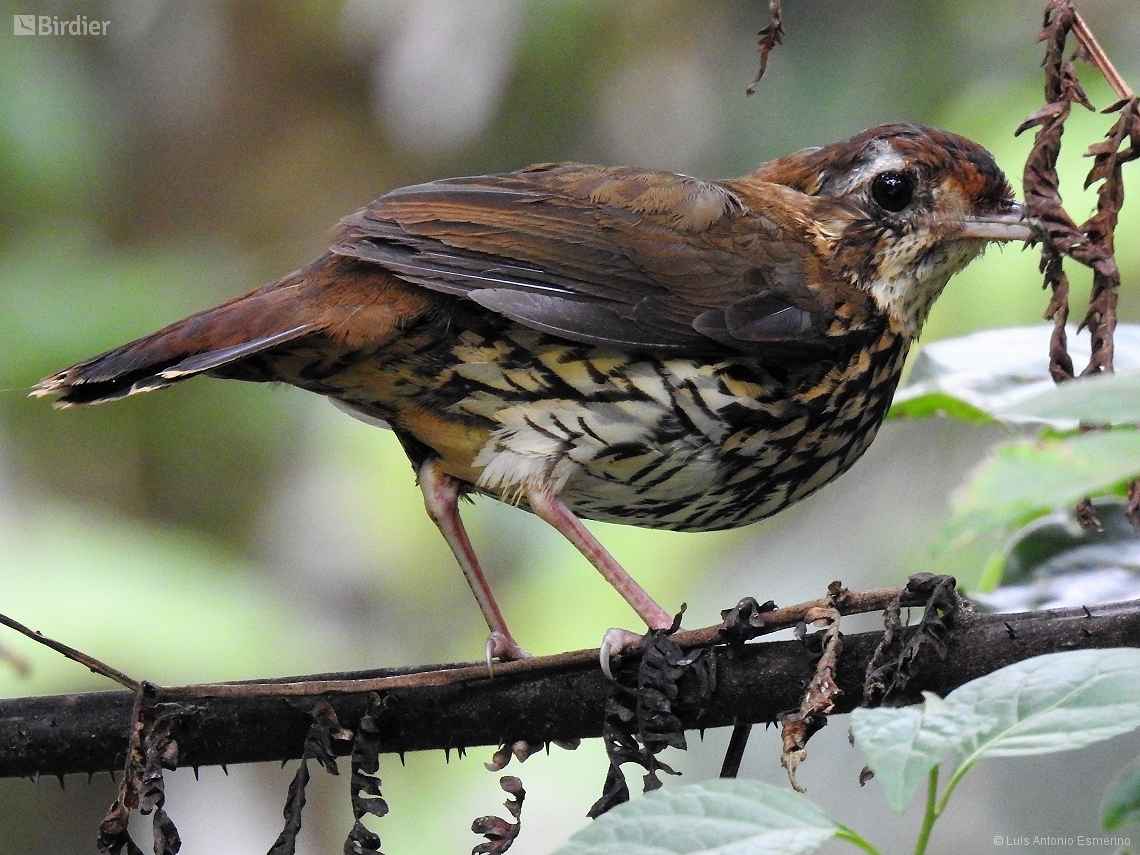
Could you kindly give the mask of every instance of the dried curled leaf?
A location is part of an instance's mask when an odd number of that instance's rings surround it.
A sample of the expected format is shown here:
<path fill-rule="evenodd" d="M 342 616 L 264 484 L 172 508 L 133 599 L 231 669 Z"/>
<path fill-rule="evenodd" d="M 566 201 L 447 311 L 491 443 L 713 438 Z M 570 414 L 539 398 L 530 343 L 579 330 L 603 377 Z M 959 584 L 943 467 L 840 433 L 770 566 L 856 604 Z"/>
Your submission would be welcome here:
<path fill-rule="evenodd" d="M 1017 131 L 1039 127 L 1023 176 L 1028 213 L 1041 224 L 1044 241 L 1041 269 L 1054 294 L 1046 315 L 1062 327 L 1068 315 L 1068 283 L 1061 268 L 1063 257 L 1069 257 L 1093 270 L 1093 289 L 1082 327 L 1089 328 L 1093 353 L 1082 375 L 1112 370 L 1112 335 L 1116 322 L 1116 298 L 1120 277 L 1114 255 L 1114 234 L 1124 197 L 1121 165 L 1140 156 L 1140 111 L 1136 97 L 1123 98 L 1106 111 L 1120 113 L 1104 140 L 1091 146 L 1085 154 L 1094 160 L 1085 182 L 1086 188 L 1100 181 L 1096 213 L 1078 226 L 1065 210 L 1058 189 L 1057 164 L 1064 124 L 1074 103 L 1093 109 L 1090 101 L 1077 80 L 1073 61 L 1063 58 L 1068 35 L 1077 29 L 1080 46 L 1076 54 L 1092 62 L 1112 81 L 1117 74 L 1073 8 L 1070 0 L 1054 0 L 1048 7 L 1040 39 L 1048 43 L 1044 63 L 1046 104 L 1033 113 Z M 1063 333 L 1057 334 L 1050 361 L 1056 380 L 1071 379 L 1072 369 L 1063 365 Z"/>
<path fill-rule="evenodd" d="M 120 801 L 116 801 L 100 821 L 96 842 L 98 852 L 113 855 L 118 855 L 125 850 L 130 855 L 142 855 L 142 851 L 131 838 L 127 830 L 129 820 L 130 810 Z"/>
<path fill-rule="evenodd" d="M 1093 284 L 1088 307 L 1079 327 L 1090 333 L 1091 355 L 1082 376 L 1114 371 L 1114 336 L 1120 276 L 1114 253 L 1114 235 L 1124 198 L 1122 164 L 1140 158 L 1140 101 L 1121 77 L 1072 4 L 1072 0 L 1050 0 L 1039 40 L 1047 42 L 1044 62 L 1046 103 L 1020 125 L 1017 134 L 1031 127 L 1039 127 L 1023 176 L 1027 213 L 1041 225 L 1042 247 L 1041 269 L 1045 286 L 1053 291 L 1045 317 L 1055 322 L 1050 347 L 1050 374 L 1058 384 L 1076 376 L 1067 349 L 1065 326 L 1069 316 L 1069 282 L 1062 265 L 1066 256 L 1093 270 Z M 1065 44 L 1072 33 L 1079 43 L 1074 55 L 1096 67 L 1118 94 L 1119 100 L 1102 112 L 1119 114 L 1103 141 L 1093 144 L 1084 155 L 1094 160 L 1084 183 L 1086 188 L 1098 183 L 1096 212 L 1078 226 L 1063 208 L 1056 169 L 1064 126 L 1073 103 L 1094 109 L 1078 80 L 1072 59 L 1065 60 Z M 1087 500 L 1078 506 L 1078 517 L 1086 528 L 1098 525 Z"/>
<path fill-rule="evenodd" d="M 909 577 L 906 590 L 926 597 L 922 618 L 908 638 L 904 638 L 899 598 L 895 598 L 884 613 L 884 636 L 868 665 L 865 678 L 863 704 L 869 706 L 883 703 L 893 694 L 902 690 L 916 674 L 918 656 L 924 648 L 930 647 L 940 658 L 944 658 L 948 650 L 949 633 L 962 606 L 956 590 L 956 580 L 951 576 L 922 573 Z"/>
<path fill-rule="evenodd" d="M 472 850 L 472 855 L 500 855 L 511 847 L 521 830 L 521 813 L 526 793 L 519 778 L 512 776 L 503 776 L 500 780 L 500 786 L 510 797 L 503 804 L 515 820 L 514 824 L 496 816 L 486 816 L 478 818 L 472 822 L 472 831 L 487 838 L 486 842 L 476 845 Z"/>
<path fill-rule="evenodd" d="M 684 750 L 687 746 L 681 721 L 672 708 L 680 694 L 680 683 L 684 678 L 695 681 L 695 695 L 702 699 L 710 696 L 715 684 L 714 661 L 707 651 L 695 651 L 686 655 L 672 639 L 669 631 L 652 631 L 646 636 L 644 652 L 638 664 L 634 685 L 630 685 L 630 674 L 627 668 L 616 675 L 613 695 L 608 699 L 603 727 L 603 739 L 610 762 L 602 795 L 587 814 L 593 818 L 628 800 L 629 792 L 621 764 L 636 763 L 646 770 L 642 785 L 645 791 L 655 790 L 662 785 L 658 772 L 674 775 L 679 774 L 655 756 L 668 746 Z"/>
<path fill-rule="evenodd" d="M 353 733 L 340 725 L 334 710 L 327 701 L 319 701 L 309 714 L 313 721 L 306 736 L 302 757 L 315 760 L 330 774 L 335 775 L 339 773 L 332 744 L 333 740 L 346 741 L 353 739 Z"/>
<path fill-rule="evenodd" d="M 720 634 L 729 644 L 742 644 L 762 633 L 766 625 L 764 614 L 776 610 L 776 605 L 771 599 L 760 605 L 754 597 L 745 597 L 734 608 L 721 611 L 722 623 Z"/>
<path fill-rule="evenodd" d="M 116 855 L 124 850 L 131 855 L 141 852 L 128 833 L 130 811 L 137 808 L 143 815 L 153 813 L 152 827 L 155 855 L 176 855 L 181 846 L 181 839 L 173 822 L 164 810 L 165 794 L 163 771 L 177 769 L 179 756 L 178 745 L 175 735 L 184 718 L 196 711 L 195 707 L 157 701 L 161 690 L 151 684 L 143 683 L 136 696 L 124 774 L 116 800 L 99 824 L 96 846 L 98 852 Z"/>
<path fill-rule="evenodd" d="M 362 820 L 366 814 L 379 818 L 388 814 L 389 807 L 381 792 L 381 781 L 377 774 L 379 770 L 380 734 L 383 722 L 390 714 L 384 699 L 374 693 L 369 698 L 367 709 L 358 726 L 352 747 L 350 787 L 354 824 L 345 842 L 344 851 L 347 855 L 380 855 L 381 839 L 377 834 L 365 826 Z"/>
<path fill-rule="evenodd" d="M 765 73 L 770 52 L 778 45 L 782 43 L 784 32 L 781 15 L 781 0 L 769 0 L 769 22 L 758 32 L 759 42 L 759 66 L 757 74 L 746 90 L 746 94 L 752 96 Z"/>
<path fill-rule="evenodd" d="M 332 746 L 333 740 L 352 739 L 352 732 L 340 726 L 335 712 L 329 703 L 323 700 L 318 702 L 308 714 L 312 721 L 306 737 L 299 767 L 289 786 L 283 811 L 284 827 L 267 855 L 294 855 L 298 835 L 302 825 L 302 812 L 306 802 L 305 789 L 310 778 L 308 763 L 310 759 L 316 760 L 330 774 L 339 774 Z"/>
<path fill-rule="evenodd" d="M 288 788 L 285 805 L 283 809 L 284 827 L 268 852 L 268 855 L 295 855 L 297 838 L 302 824 L 302 812 L 306 802 L 305 789 L 310 778 L 307 760 L 304 756 Z"/>
<path fill-rule="evenodd" d="M 798 792 L 805 792 L 795 778 L 796 769 L 807 758 L 806 745 L 811 736 L 827 724 L 827 716 L 834 708 L 835 700 L 842 692 L 838 685 L 836 673 L 842 648 L 842 637 L 840 631 L 840 612 L 834 608 L 813 608 L 805 616 L 805 623 L 827 626 L 822 633 L 822 652 L 797 710 L 780 716 L 782 746 L 781 764 L 787 772 L 792 787 Z M 838 588 L 831 593 L 837 597 L 840 592 Z"/>
<path fill-rule="evenodd" d="M 158 808 L 155 812 L 152 824 L 155 855 L 176 855 L 181 847 L 181 838 L 173 822 L 162 808 Z"/>

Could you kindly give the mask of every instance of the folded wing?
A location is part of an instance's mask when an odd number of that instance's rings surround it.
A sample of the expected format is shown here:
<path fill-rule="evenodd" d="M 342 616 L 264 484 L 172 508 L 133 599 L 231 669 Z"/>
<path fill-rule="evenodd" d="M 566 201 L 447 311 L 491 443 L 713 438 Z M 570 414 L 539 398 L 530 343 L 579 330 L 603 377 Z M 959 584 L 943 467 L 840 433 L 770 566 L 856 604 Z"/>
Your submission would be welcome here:
<path fill-rule="evenodd" d="M 401 279 L 434 290 L 466 296 L 490 310 L 537 329 L 582 342 L 665 352 L 728 348 L 746 352 L 778 346 L 826 349 L 832 313 L 806 284 L 804 247 L 788 240 L 771 220 L 751 209 L 726 185 L 670 173 L 563 164 L 539 166 L 513 173 L 438 181 L 395 190 L 345 220 L 330 249 L 335 253 L 378 264 Z"/>

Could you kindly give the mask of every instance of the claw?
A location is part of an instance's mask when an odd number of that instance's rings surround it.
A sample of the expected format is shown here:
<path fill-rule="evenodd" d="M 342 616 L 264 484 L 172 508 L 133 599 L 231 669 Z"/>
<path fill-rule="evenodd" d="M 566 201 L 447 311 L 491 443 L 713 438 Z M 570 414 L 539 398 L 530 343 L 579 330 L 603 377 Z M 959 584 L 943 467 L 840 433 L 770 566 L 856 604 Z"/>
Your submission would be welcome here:
<path fill-rule="evenodd" d="M 612 681 L 613 677 L 610 666 L 610 661 L 612 657 L 634 646 L 641 641 L 642 636 L 628 630 L 611 628 L 604 635 L 599 651 L 600 666 L 604 675 Z"/>
<path fill-rule="evenodd" d="M 489 677 L 493 677 L 493 659 L 497 658 L 502 662 L 522 659 L 533 658 L 531 654 L 520 646 L 509 634 L 499 631 L 492 631 L 485 642 L 485 654 Z"/>

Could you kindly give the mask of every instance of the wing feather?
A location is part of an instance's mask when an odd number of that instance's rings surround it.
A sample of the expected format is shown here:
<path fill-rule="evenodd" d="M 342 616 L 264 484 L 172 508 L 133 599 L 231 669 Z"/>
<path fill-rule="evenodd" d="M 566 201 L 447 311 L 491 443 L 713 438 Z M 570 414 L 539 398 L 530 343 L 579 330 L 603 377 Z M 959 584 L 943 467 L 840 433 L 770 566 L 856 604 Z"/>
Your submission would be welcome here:
<path fill-rule="evenodd" d="M 786 239 L 777 224 L 749 206 L 727 185 L 669 173 L 565 164 L 497 175 L 443 180 L 394 190 L 344 221 L 331 251 L 380 265 L 401 279 L 430 289 L 467 296 L 484 307 L 526 325 L 574 340 L 640 349 L 675 351 L 722 346 L 745 352 L 771 346 L 826 347 L 833 314 L 808 284 L 804 247 Z"/>

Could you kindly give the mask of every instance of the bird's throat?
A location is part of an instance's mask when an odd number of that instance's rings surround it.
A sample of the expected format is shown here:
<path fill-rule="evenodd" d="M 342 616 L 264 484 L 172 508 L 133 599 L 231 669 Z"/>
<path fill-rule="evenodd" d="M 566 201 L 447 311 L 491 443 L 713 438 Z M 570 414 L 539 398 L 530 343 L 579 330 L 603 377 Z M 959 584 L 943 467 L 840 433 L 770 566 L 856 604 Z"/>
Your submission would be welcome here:
<path fill-rule="evenodd" d="M 909 340 L 917 339 L 933 305 L 953 275 L 962 269 L 981 253 L 985 242 L 978 240 L 940 242 L 927 249 L 917 246 L 905 236 L 896 239 L 881 253 L 877 277 L 866 286 L 873 296 L 879 308 L 890 316 L 895 327 Z"/>

